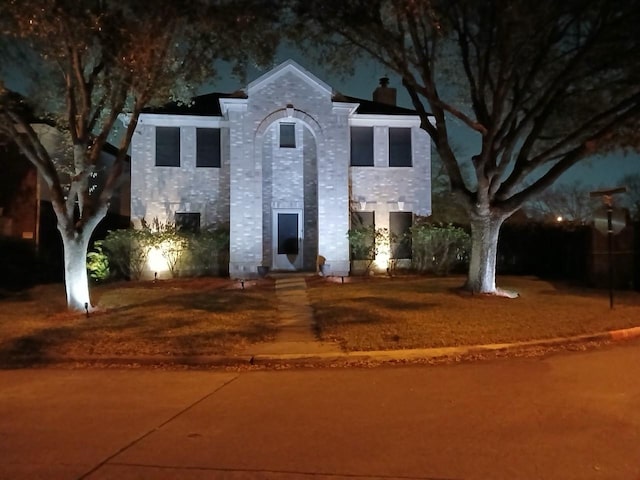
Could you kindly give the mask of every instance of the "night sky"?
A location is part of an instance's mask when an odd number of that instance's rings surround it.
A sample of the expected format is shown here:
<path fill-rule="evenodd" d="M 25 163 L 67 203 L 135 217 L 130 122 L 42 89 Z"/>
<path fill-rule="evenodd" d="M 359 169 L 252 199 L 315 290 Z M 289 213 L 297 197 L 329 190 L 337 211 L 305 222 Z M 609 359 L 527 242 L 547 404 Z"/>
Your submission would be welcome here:
<path fill-rule="evenodd" d="M 311 62 L 309 58 L 292 48 L 281 48 L 273 63 L 273 67 L 290 58 L 341 93 L 360 98 L 371 99 L 373 90 L 377 87 L 379 78 L 386 75 L 390 78 L 390 86 L 398 89 L 398 106 L 412 108 L 409 98 L 402 86 L 399 76 L 370 61 L 361 60 L 355 67 L 353 76 L 342 76 L 329 71 L 326 67 Z M 579 181 L 587 186 L 598 188 L 621 186 L 621 177 L 630 173 L 640 173 L 640 153 L 620 153 L 603 156 L 595 156 L 576 165 L 560 178 L 559 183 Z M 214 91 L 229 92 L 245 88 L 247 84 L 269 70 L 252 69 L 248 72 L 246 84 L 242 84 L 239 80 L 232 77 L 229 68 L 222 64 L 218 80 L 202 88 L 201 93 Z M 469 157 L 475 152 L 474 145 L 478 143 L 464 126 L 457 119 L 450 129 L 453 135 L 457 153 Z"/>

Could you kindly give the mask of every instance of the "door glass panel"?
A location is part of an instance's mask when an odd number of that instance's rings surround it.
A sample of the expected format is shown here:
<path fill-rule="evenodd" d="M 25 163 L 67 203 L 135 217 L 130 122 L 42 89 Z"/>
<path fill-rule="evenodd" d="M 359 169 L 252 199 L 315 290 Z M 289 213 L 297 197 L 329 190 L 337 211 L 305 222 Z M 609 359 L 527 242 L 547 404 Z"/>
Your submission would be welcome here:
<path fill-rule="evenodd" d="M 294 255 L 298 253 L 298 213 L 278 213 L 278 254 Z"/>

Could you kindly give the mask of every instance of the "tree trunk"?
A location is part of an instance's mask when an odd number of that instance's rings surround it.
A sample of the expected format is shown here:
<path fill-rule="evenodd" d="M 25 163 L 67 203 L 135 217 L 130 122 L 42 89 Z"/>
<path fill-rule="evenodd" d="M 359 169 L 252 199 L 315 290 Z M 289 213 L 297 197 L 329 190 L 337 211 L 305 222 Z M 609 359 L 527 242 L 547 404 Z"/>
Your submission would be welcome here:
<path fill-rule="evenodd" d="M 68 232 L 60 230 L 63 242 L 64 258 L 64 271 L 65 287 L 67 299 L 67 305 L 70 310 L 83 311 L 87 308 L 91 309 L 86 261 L 88 246 L 92 231 L 89 229 L 85 229 L 81 232 Z"/>
<path fill-rule="evenodd" d="M 472 248 L 466 288 L 475 293 L 496 293 L 496 284 L 495 280 L 496 272 L 496 263 L 498 239 L 500 228 L 506 217 L 488 215 L 484 216 L 470 215 Z"/>

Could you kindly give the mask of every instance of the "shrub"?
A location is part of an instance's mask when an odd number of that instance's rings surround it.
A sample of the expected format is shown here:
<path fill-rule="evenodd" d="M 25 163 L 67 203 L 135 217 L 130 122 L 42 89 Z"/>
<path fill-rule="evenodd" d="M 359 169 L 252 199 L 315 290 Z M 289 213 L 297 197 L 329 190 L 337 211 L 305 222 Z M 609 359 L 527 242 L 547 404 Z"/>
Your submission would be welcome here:
<path fill-rule="evenodd" d="M 434 273 L 438 275 L 447 275 L 453 270 L 467 265 L 469 260 L 469 252 L 471 243 L 469 234 L 461 228 L 450 225 L 419 224 L 411 227 L 411 231 L 413 251 L 413 267 L 417 270 L 424 273 Z"/>
<path fill-rule="evenodd" d="M 349 241 L 351 256 L 351 260 L 373 260 L 375 256 L 375 228 L 371 225 L 362 225 L 350 229 L 347 233 Z"/>
<path fill-rule="evenodd" d="M 145 267 L 149 249 L 152 243 L 152 235 L 148 227 L 145 226 L 141 229 L 122 229 L 109 231 L 105 239 L 101 242 L 101 246 L 108 258 L 109 264 L 112 269 L 112 274 L 117 277 L 136 280 L 140 278 Z"/>
<path fill-rule="evenodd" d="M 109 261 L 108 257 L 104 251 L 102 245 L 102 241 L 96 241 L 93 246 L 93 250 L 88 252 L 87 257 L 87 270 L 90 277 L 97 282 L 102 282 L 107 280 L 110 274 Z"/>
<path fill-rule="evenodd" d="M 187 234 L 177 231 L 175 224 L 170 222 L 162 223 L 156 218 L 153 222 L 151 227 L 150 242 L 150 246 L 158 249 L 167 263 L 167 266 L 172 277 L 176 277 L 179 273 L 178 267 L 186 250 L 188 245 Z M 143 221 L 143 229 L 148 228 Z"/>
<path fill-rule="evenodd" d="M 196 233 L 176 230 L 175 225 L 169 222 L 162 223 L 156 219 L 150 224 L 143 221 L 141 229 L 126 229 L 109 231 L 105 239 L 94 243 L 94 251 L 88 257 L 88 263 L 92 262 L 92 270 L 100 269 L 99 262 L 106 261 L 111 268 L 112 276 L 136 280 L 140 279 L 146 267 L 149 251 L 154 247 L 160 252 L 166 262 L 170 274 L 174 277 L 186 272 L 203 275 L 219 274 L 228 258 L 229 236 L 229 227 L 206 227 Z"/>
<path fill-rule="evenodd" d="M 367 261 L 365 273 L 369 271 L 373 262 L 378 254 L 384 249 L 390 258 L 391 250 L 391 244 L 396 242 L 397 238 L 386 228 L 381 228 L 375 229 L 375 226 L 360 225 L 349 230 L 347 233 L 349 240 L 351 256 L 351 260 L 363 260 Z"/>
<path fill-rule="evenodd" d="M 209 226 L 204 228 L 198 233 L 192 233 L 186 235 L 188 242 L 184 261 L 190 270 L 201 275 L 214 275 L 219 273 L 224 270 L 224 266 L 228 261 L 229 237 L 229 231 L 228 227 L 219 227 Z"/>

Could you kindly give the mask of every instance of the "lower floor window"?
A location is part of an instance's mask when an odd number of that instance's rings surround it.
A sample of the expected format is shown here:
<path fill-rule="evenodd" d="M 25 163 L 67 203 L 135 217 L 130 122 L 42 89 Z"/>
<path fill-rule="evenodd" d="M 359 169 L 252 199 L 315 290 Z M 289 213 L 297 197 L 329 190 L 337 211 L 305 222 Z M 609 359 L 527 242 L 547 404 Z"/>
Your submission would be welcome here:
<path fill-rule="evenodd" d="M 360 212 L 351 212 L 351 227 L 349 232 L 350 254 L 352 260 L 373 260 L 375 253 L 375 217 L 374 212 Z"/>
<path fill-rule="evenodd" d="M 181 232 L 185 232 L 198 233 L 200 230 L 200 213 L 186 213 L 180 212 L 175 214 L 175 223 L 176 231 Z"/>
<path fill-rule="evenodd" d="M 412 259 L 411 229 L 413 220 L 413 216 L 412 212 L 390 212 L 389 223 L 389 228 L 391 236 L 391 257 L 395 259 Z"/>

